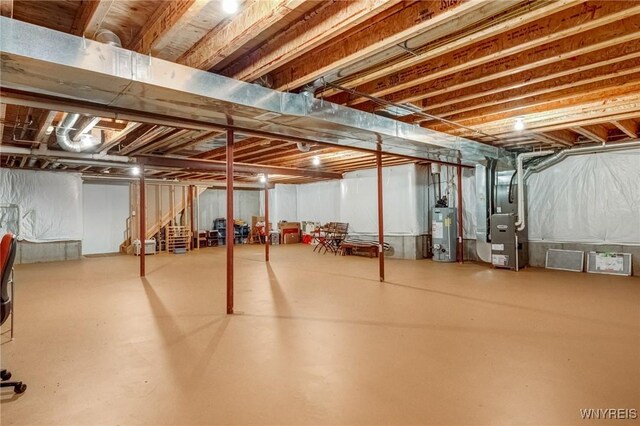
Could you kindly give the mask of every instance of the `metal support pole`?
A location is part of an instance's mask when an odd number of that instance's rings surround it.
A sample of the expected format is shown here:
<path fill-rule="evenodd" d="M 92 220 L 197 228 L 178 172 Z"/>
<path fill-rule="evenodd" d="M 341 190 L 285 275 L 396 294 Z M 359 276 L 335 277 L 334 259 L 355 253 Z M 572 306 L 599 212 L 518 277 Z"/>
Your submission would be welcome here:
<path fill-rule="evenodd" d="M 265 183 L 265 187 L 264 191 L 265 191 L 264 201 L 265 205 L 264 209 L 265 233 L 265 261 L 269 263 L 270 257 L 270 244 L 271 244 L 269 220 L 269 191 L 268 184 Z"/>
<path fill-rule="evenodd" d="M 145 277 L 146 243 L 146 208 L 145 191 L 144 166 L 142 163 L 139 167 L 140 171 L 140 177 L 139 181 L 140 187 L 139 195 L 140 193 L 139 203 L 140 201 L 139 210 L 139 237 L 141 245 L 140 246 L 140 276 Z"/>
<path fill-rule="evenodd" d="M 233 314 L 234 302 L 234 283 L 233 279 L 234 267 L 233 263 L 234 245 L 234 219 L 233 215 L 234 211 L 233 194 L 234 172 L 233 164 L 234 158 L 233 148 L 234 140 L 234 131 L 228 128 L 227 132 L 226 155 L 226 165 L 227 201 L 226 224 L 226 245 L 227 267 L 227 314 Z"/>
<path fill-rule="evenodd" d="M 379 251 L 378 255 L 379 261 L 379 274 L 380 282 L 384 282 L 385 278 L 384 261 L 384 233 L 383 210 L 383 195 L 382 162 L 381 145 L 379 141 L 376 154 L 377 176 L 377 194 L 378 216 L 378 237 Z"/>
<path fill-rule="evenodd" d="M 193 185 L 189 185 L 187 188 L 188 193 L 187 194 L 187 202 L 189 209 L 189 228 L 191 232 L 191 236 L 189 244 L 192 250 L 198 246 L 197 248 L 199 248 L 198 244 L 199 240 L 199 236 L 195 227 L 194 220 L 193 197 Z M 194 245 L 194 235 L 196 242 Z"/>
<path fill-rule="evenodd" d="M 463 234 L 463 208 L 462 201 L 462 169 L 461 165 L 457 165 L 457 170 L 458 189 L 457 193 L 458 221 L 458 242 L 457 246 L 458 260 L 459 264 L 464 262 Z"/>

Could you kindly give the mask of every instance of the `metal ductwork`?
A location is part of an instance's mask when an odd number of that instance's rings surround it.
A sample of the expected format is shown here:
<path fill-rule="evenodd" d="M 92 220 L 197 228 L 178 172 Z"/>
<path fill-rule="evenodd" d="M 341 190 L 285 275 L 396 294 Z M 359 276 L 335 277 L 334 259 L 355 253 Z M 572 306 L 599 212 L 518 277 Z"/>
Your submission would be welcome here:
<path fill-rule="evenodd" d="M 506 150 L 424 128 L 299 94 L 281 92 L 195 69 L 109 45 L 0 16 L 3 33 L 0 41 L 2 88 L 63 98 L 130 111 L 142 111 L 155 117 L 184 119 L 209 125 L 228 126 L 230 122 L 238 128 L 267 132 L 276 136 L 298 138 L 310 143 L 328 143 L 347 148 L 376 149 L 379 142 L 383 153 L 403 155 L 421 159 L 473 165 L 489 158 L 513 158 Z"/>
<path fill-rule="evenodd" d="M 78 121 L 81 115 L 76 113 L 70 113 L 65 118 L 58 126 L 55 131 L 57 143 L 63 150 L 76 153 L 81 152 L 99 145 L 102 143 L 101 138 L 88 133 L 83 133 L 88 126 L 84 125 L 82 129 L 74 129 L 74 126 Z M 92 122 L 97 122 L 93 116 L 90 120 Z"/>
<path fill-rule="evenodd" d="M 95 36 L 95 40 L 102 43 L 121 48 L 122 44 L 120 38 L 113 32 L 109 30 L 105 29 L 101 29 L 96 32 Z"/>
<path fill-rule="evenodd" d="M 311 148 L 312 144 L 308 143 L 304 143 L 298 142 L 297 145 L 298 150 L 302 152 L 309 152 Z"/>

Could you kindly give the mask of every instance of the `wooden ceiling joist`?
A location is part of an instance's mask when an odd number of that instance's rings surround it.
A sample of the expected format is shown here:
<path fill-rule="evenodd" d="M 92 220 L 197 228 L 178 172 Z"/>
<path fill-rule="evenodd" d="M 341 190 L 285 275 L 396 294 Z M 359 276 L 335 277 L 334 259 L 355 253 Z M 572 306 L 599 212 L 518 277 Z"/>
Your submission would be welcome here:
<path fill-rule="evenodd" d="M 427 2 L 419 1 L 408 5 L 400 4 L 397 11 L 384 19 L 363 24 L 352 34 L 334 41 L 323 47 L 312 51 L 313 61 L 305 57 L 296 59 L 273 73 L 274 88 L 283 90 L 300 87 L 321 77 L 334 70 L 338 70 L 363 60 L 390 47 L 398 45 L 411 38 L 431 30 L 434 39 L 445 35 L 440 28 L 444 22 L 455 20 L 464 14 L 474 14 L 475 19 L 480 19 L 484 13 L 491 17 L 490 8 L 501 6 L 497 3 L 485 2 L 478 0 L 470 0 L 465 2 L 450 1 L 444 2 Z M 509 4 L 515 4 L 514 0 L 509 0 Z M 506 7 L 507 2 L 500 2 Z"/>
<path fill-rule="evenodd" d="M 528 42 L 522 42 L 517 35 L 517 29 L 512 32 L 500 35 L 488 45 L 490 49 L 480 49 L 475 45 L 461 51 L 452 51 L 425 64 L 402 71 L 357 87 L 357 91 L 398 103 L 419 102 L 430 93 L 443 87 L 433 87 L 439 78 L 448 76 L 447 87 L 465 82 L 472 81 L 476 84 L 558 62 L 630 41 L 640 39 L 640 22 L 633 15 L 640 13 L 640 5 L 630 8 L 627 3 L 624 10 L 608 14 L 598 19 L 591 20 L 587 17 L 582 17 L 586 22 L 576 27 L 569 27 L 559 37 L 549 25 L 542 34 L 533 31 L 535 38 Z M 347 102 L 351 105 L 371 103 L 365 98 L 358 98 Z M 604 2 L 605 6 L 619 9 L 624 8 L 616 2 Z M 328 99 L 335 102 L 338 98 L 332 97 Z M 366 111 L 371 108 L 358 106 Z M 615 21 L 616 25 L 605 25 Z M 458 77 L 452 79 L 451 74 Z"/>
<path fill-rule="evenodd" d="M 238 79 L 252 81 L 268 73 L 330 40 L 340 35 L 364 21 L 397 4 L 400 0 L 356 0 L 352 1 L 328 1 L 323 3 L 304 20 L 297 22 L 275 37 L 269 40 L 257 49 L 224 69 L 221 74 Z"/>
<path fill-rule="evenodd" d="M 183 16 L 193 5 L 196 0 L 174 0 L 158 2 L 156 11 L 140 30 L 133 40 L 126 47 L 127 49 L 146 54 L 151 53 L 153 47 Z"/>
<path fill-rule="evenodd" d="M 639 124 L 632 120 L 614 120 L 610 122 L 614 125 L 626 135 L 630 138 L 638 138 L 639 132 Z"/>
<path fill-rule="evenodd" d="M 256 1 L 248 1 L 234 18 L 212 30 L 189 50 L 180 57 L 176 62 L 191 67 L 201 69 L 209 69 L 246 43 L 256 34 L 261 33 L 301 4 L 305 0 L 258 0 Z"/>
<path fill-rule="evenodd" d="M 79 8 L 75 16 L 71 30 L 71 34 L 93 38 L 105 19 L 115 0 L 82 0 Z"/>
<path fill-rule="evenodd" d="M 606 143 L 608 140 L 608 132 L 606 128 L 600 125 L 593 125 L 591 126 L 578 126 L 572 127 L 572 130 L 595 142 L 602 143 Z"/>

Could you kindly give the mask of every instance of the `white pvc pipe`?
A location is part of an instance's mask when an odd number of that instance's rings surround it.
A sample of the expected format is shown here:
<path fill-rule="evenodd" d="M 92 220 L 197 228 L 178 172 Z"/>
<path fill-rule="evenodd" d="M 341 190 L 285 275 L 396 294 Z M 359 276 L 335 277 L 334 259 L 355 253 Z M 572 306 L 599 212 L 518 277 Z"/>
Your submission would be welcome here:
<path fill-rule="evenodd" d="M 517 172 L 518 187 L 517 196 L 518 218 L 515 224 L 517 230 L 520 231 L 524 230 L 525 226 L 524 201 L 524 191 L 523 160 L 529 158 L 544 156 L 554 154 L 554 151 L 550 150 L 546 150 L 542 151 L 518 154 L 517 161 Z"/>
<path fill-rule="evenodd" d="M 115 162 L 128 163 L 132 160 L 127 156 L 108 155 L 93 153 L 81 153 L 62 151 L 42 150 L 8 146 L 1 146 L 0 152 L 7 154 L 22 155 L 27 155 L 36 157 L 80 159 L 89 160 L 95 160 Z"/>

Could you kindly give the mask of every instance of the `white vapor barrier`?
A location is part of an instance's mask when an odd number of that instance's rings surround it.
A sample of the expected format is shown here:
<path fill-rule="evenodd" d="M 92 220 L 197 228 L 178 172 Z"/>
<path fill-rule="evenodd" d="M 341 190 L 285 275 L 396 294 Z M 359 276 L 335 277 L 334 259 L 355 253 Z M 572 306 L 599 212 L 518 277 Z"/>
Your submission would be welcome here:
<path fill-rule="evenodd" d="M 9 231 L 17 234 L 19 239 L 35 242 L 81 240 L 83 232 L 82 193 L 82 182 L 80 174 L 0 169 L 0 232 L 4 233 Z"/>
<path fill-rule="evenodd" d="M 297 216 L 300 220 L 324 223 L 336 221 L 341 217 L 340 212 L 340 207 L 341 203 L 340 198 L 340 181 L 335 180 L 330 181 L 297 185 Z"/>
<path fill-rule="evenodd" d="M 84 183 L 83 188 L 83 203 L 84 229 L 82 243 L 82 255 L 119 252 L 120 245 L 125 241 L 124 233 L 126 229 L 126 221 L 129 216 L 129 184 L 92 184 Z"/>
<path fill-rule="evenodd" d="M 280 221 L 297 221 L 299 217 L 297 209 L 297 185 L 287 184 L 275 184 L 275 190 L 273 217 L 272 223 L 275 224 Z"/>
<path fill-rule="evenodd" d="M 199 227 L 202 229 L 211 229 L 213 222 L 216 218 L 226 218 L 226 190 L 218 189 L 208 189 L 200 194 L 199 207 Z M 261 210 L 260 204 L 261 200 L 260 191 L 252 190 L 234 190 L 234 219 L 240 219 L 249 224 L 251 223 L 251 217 L 259 215 Z"/>
<path fill-rule="evenodd" d="M 387 167 L 383 169 L 384 226 L 386 235 L 418 235 L 420 230 L 417 216 L 417 196 L 416 173 L 415 165 L 410 164 L 401 166 Z M 341 221 L 349 223 L 349 232 L 361 234 L 377 234 L 378 230 L 377 211 L 377 169 L 369 169 L 346 173 L 341 181 L 341 194 L 340 215 Z"/>
<path fill-rule="evenodd" d="M 613 152 L 569 157 L 557 164 L 539 173 L 532 174 L 527 181 L 528 197 L 528 207 L 527 226 L 529 230 L 529 240 L 542 241 L 640 244 L 640 150 L 630 150 L 623 152 Z"/>
<path fill-rule="evenodd" d="M 463 223 L 463 238 L 468 239 L 476 239 L 477 225 L 477 220 L 475 212 L 476 208 L 477 198 L 476 194 L 475 173 L 474 169 L 463 168 L 462 187 Z"/>

